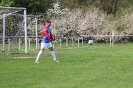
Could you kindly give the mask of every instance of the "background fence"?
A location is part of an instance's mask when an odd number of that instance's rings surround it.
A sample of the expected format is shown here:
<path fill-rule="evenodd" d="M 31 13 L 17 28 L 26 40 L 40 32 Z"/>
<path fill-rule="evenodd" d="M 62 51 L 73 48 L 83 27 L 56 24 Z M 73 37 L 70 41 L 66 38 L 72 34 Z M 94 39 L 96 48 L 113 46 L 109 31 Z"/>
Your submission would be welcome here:
<path fill-rule="evenodd" d="M 93 40 L 94 45 L 96 43 L 105 43 L 110 45 L 111 46 L 115 45 L 113 44 L 118 44 L 118 43 L 120 44 L 133 42 L 133 35 L 128 36 L 118 35 L 113 36 L 109 35 L 90 35 L 92 36 L 84 37 L 86 36 L 82 36 L 78 37 L 80 36 L 59 37 L 55 37 L 56 41 L 58 42 L 54 43 L 53 42 L 53 47 L 56 48 L 67 48 L 78 47 L 82 47 L 90 45 L 89 42 L 89 40 Z M 16 37 L 9 36 L 5 38 L 5 51 L 11 51 L 15 49 L 16 51 L 19 50 L 17 51 L 22 51 L 24 50 L 24 46 L 25 38 L 24 36 Z M 28 50 L 35 50 L 40 49 L 39 38 L 40 40 L 41 36 L 39 37 L 37 37 L 38 38 L 38 42 L 36 44 L 36 37 L 37 36 L 30 36 L 27 38 L 28 46 Z M 2 45 L 2 37 L 0 37 L 0 45 L 1 43 L 0 47 L 2 51 L 3 46 Z M 13 40 L 15 39 L 16 41 Z"/>

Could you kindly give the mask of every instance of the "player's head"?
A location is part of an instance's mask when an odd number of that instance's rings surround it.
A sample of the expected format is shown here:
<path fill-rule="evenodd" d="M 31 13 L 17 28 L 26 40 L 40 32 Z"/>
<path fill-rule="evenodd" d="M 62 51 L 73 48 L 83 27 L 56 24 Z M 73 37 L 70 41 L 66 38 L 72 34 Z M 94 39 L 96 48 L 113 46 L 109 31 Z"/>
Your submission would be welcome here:
<path fill-rule="evenodd" d="M 48 20 L 45 22 L 47 27 L 50 27 L 51 25 L 51 21 Z"/>

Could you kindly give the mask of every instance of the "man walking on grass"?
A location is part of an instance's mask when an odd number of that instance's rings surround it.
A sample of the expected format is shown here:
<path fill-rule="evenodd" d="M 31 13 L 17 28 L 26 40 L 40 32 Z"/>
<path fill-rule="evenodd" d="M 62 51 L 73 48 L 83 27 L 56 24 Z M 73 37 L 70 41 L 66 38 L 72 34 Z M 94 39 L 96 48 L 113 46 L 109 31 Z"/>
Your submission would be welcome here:
<path fill-rule="evenodd" d="M 39 60 L 41 56 L 43 51 L 46 49 L 50 49 L 52 57 L 54 62 L 58 62 L 60 61 L 56 60 L 56 56 L 52 45 L 52 41 L 55 42 L 55 41 L 52 35 L 51 30 L 49 27 L 51 26 L 51 22 L 47 20 L 45 24 L 46 24 L 42 30 L 42 38 L 40 42 L 41 42 L 41 48 L 39 52 L 35 61 L 35 63 L 39 63 Z"/>

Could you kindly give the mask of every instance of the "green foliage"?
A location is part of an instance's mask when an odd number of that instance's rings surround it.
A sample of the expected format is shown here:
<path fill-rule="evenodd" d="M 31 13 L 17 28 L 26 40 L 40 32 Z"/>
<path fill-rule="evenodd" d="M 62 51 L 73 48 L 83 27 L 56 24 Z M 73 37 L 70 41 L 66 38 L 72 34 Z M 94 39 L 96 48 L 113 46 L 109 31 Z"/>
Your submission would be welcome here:
<path fill-rule="evenodd" d="M 106 16 L 106 20 L 110 21 L 114 21 L 119 20 L 122 15 L 117 13 L 115 14 L 108 14 L 110 15 Z"/>
<path fill-rule="evenodd" d="M 72 8 L 70 9 L 75 8 L 84 8 L 84 6 L 89 7 L 94 7 L 92 6 L 100 8 L 102 10 L 109 15 L 110 14 L 116 14 L 118 10 L 119 12 L 120 8 L 128 8 L 131 4 L 132 6 L 133 2 L 132 0 L 65 0 L 61 1 L 63 0 L 57 0 L 61 2 L 62 6 L 66 8 L 67 7 L 68 8 Z"/>
<path fill-rule="evenodd" d="M 14 4 L 10 6 L 21 7 L 23 7 L 27 8 L 27 12 L 28 12 L 32 13 L 36 11 L 36 7 L 39 5 L 39 1 L 37 0 L 14 0 Z"/>
<path fill-rule="evenodd" d="M 78 8 L 82 8 L 87 5 L 86 0 L 56 0 L 60 2 L 61 2 L 62 7 L 65 8 L 71 8 L 69 9 Z"/>
<path fill-rule="evenodd" d="M 47 12 L 47 9 L 52 8 L 52 6 L 54 2 L 54 0 L 39 0 L 39 5 L 37 7 L 36 12 L 41 13 L 43 13 L 44 14 L 46 10 Z"/>
<path fill-rule="evenodd" d="M 27 12 L 30 14 L 34 14 L 43 13 L 49 8 L 50 8 L 54 1 L 55 0 L 1 0 L 0 5 L 3 6 L 8 6 L 19 7 L 23 7 L 27 8 Z"/>
<path fill-rule="evenodd" d="M 14 0 L 0 0 L 0 6 L 10 6 L 14 4 Z"/>
<path fill-rule="evenodd" d="M 133 1 L 131 0 L 0 0 L 0 5 L 3 6 L 8 6 L 23 7 L 27 8 L 29 14 L 30 12 L 30 14 L 33 13 L 31 14 L 45 13 L 46 10 L 50 8 L 51 8 L 52 4 L 56 1 L 59 1 L 61 4 L 62 8 L 71 8 L 69 9 L 78 8 L 94 7 L 97 7 L 103 10 L 105 13 L 110 14 L 116 14 L 118 10 L 119 12 L 120 8 L 126 8 L 133 4 Z"/>
<path fill-rule="evenodd" d="M 106 19 L 109 21 L 117 21 L 123 16 L 126 14 L 128 14 L 132 13 L 133 9 L 133 5 L 129 5 L 129 6 L 124 4 L 123 2 L 123 4 L 119 4 L 119 8 L 117 12 L 114 14 L 108 14 L 108 16 L 106 16 Z M 118 27 L 118 29 L 119 29 L 119 28 Z M 120 27 L 120 29 L 121 29 L 121 28 Z"/>
<path fill-rule="evenodd" d="M 117 28 L 117 31 L 121 32 L 124 31 L 124 27 L 120 26 Z"/>

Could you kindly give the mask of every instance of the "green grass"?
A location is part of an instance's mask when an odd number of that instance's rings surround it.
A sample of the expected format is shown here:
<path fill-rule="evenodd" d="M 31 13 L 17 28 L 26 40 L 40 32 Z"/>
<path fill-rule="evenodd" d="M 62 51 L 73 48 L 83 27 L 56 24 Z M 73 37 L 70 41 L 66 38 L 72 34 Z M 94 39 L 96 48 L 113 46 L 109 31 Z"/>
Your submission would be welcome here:
<path fill-rule="evenodd" d="M 56 48 L 55 46 L 55 50 L 57 58 L 60 62 L 58 63 L 54 63 L 50 54 L 49 50 L 45 51 L 44 52 L 40 60 L 39 64 L 34 63 L 35 58 L 39 50 L 33 50 L 35 49 L 30 50 L 28 54 L 27 54 L 20 52 L 15 53 L 13 52 L 7 52 L 1 53 L 0 51 L 0 88 L 132 88 L 133 86 L 133 82 L 132 84 L 133 78 L 133 46 L 132 42 L 127 44 L 115 44 L 114 47 L 109 46 L 109 44 L 96 44 L 78 48 Z M 31 58 L 22 58 L 24 59 L 19 58 L 20 57 L 33 57 Z M 19 57 L 17 58 L 13 58 L 15 57 Z"/>

